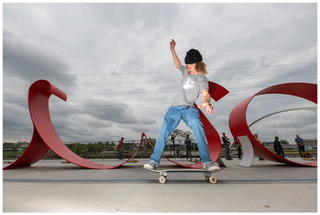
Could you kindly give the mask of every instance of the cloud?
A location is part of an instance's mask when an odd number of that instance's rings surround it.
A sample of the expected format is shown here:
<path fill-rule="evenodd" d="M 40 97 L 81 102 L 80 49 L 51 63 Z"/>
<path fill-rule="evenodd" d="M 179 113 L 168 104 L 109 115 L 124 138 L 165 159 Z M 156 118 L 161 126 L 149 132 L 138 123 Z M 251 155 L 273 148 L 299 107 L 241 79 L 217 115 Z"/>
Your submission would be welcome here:
<path fill-rule="evenodd" d="M 87 106 L 81 109 L 81 114 L 84 114 L 89 115 L 97 119 L 109 121 L 117 123 L 133 124 L 142 123 L 150 125 L 151 124 L 155 123 L 155 120 L 148 119 L 143 121 L 142 121 L 140 116 L 135 116 L 129 106 L 125 104 L 121 103 L 114 102 L 110 102 L 105 106 Z M 113 105 L 108 105 L 108 104 L 112 104 Z"/>
<path fill-rule="evenodd" d="M 56 82 L 67 81 L 74 83 L 76 78 L 68 74 L 69 69 L 69 65 L 65 62 L 57 57 L 48 55 L 44 50 L 41 50 L 35 43 L 38 41 L 33 41 L 28 43 L 23 41 L 18 38 L 19 36 L 12 32 L 8 32 L 4 29 L 3 46 L 3 55 L 4 67 L 3 72 L 6 79 L 14 78 L 15 77 L 20 78 L 20 82 L 31 84 L 32 83 L 42 76 L 49 76 L 52 82 Z"/>
<path fill-rule="evenodd" d="M 177 41 L 176 51 L 183 64 L 186 51 L 194 47 L 202 53 L 208 69 L 208 79 L 217 83 L 228 89 L 230 93 L 218 102 L 213 102 L 214 116 L 207 116 L 220 134 L 223 130 L 231 137 L 228 125 L 228 117 L 234 106 L 244 99 L 265 88 L 277 84 L 289 82 L 317 83 L 317 4 L 226 4 L 222 3 L 160 4 L 134 3 L 135 4 L 99 3 L 46 4 L 36 3 L 34 4 L 3 4 L 3 132 L 4 140 L 29 140 L 32 134 L 32 123 L 20 119 L 28 116 L 27 105 L 28 88 L 35 80 L 46 79 L 69 95 L 66 103 L 54 97 L 50 98 L 50 111 L 52 120 L 59 135 L 64 141 L 95 140 L 117 140 L 121 135 L 128 139 L 139 139 L 142 132 L 146 132 L 147 136 L 157 137 L 165 113 L 174 98 L 181 79 L 180 72 L 174 67 L 169 47 L 169 41 L 173 38 Z M 248 120 L 254 120 L 261 113 L 268 113 L 280 108 L 303 105 L 300 101 L 291 100 L 282 105 L 279 101 L 282 97 L 275 96 L 267 99 L 256 100 Z M 181 123 L 182 129 L 189 129 Z M 202 102 L 200 97 L 197 103 Z"/>
<path fill-rule="evenodd" d="M 6 137 L 8 141 L 17 141 L 19 140 L 24 141 L 31 140 L 31 136 L 29 135 L 33 133 L 33 129 L 32 123 L 30 117 L 28 117 L 28 109 L 19 105 L 13 104 L 15 103 L 10 103 L 3 107 L 3 111 L 4 115 L 3 114 L 4 137 Z"/>

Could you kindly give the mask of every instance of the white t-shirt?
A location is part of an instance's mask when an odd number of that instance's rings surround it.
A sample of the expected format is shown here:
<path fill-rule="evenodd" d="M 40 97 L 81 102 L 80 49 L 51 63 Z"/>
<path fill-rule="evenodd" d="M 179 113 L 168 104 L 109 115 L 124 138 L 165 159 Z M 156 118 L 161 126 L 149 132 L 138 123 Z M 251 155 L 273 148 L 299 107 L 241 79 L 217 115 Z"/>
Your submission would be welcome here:
<path fill-rule="evenodd" d="M 186 66 L 180 65 L 180 70 L 182 74 L 182 78 L 179 89 L 175 98 L 171 106 L 189 106 L 194 105 L 195 102 L 201 94 L 204 89 L 208 90 L 209 86 L 208 84 L 208 80 L 204 74 L 202 73 L 195 75 L 190 75 Z"/>

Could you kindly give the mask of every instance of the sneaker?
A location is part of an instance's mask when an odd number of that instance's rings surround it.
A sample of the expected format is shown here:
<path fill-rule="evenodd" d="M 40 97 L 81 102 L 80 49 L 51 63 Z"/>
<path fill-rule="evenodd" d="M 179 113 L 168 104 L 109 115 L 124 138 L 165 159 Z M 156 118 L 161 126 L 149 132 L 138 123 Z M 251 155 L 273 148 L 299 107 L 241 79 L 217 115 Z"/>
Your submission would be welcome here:
<path fill-rule="evenodd" d="M 220 168 L 219 166 L 215 166 L 212 164 L 206 164 L 208 165 L 204 165 L 203 168 L 205 170 L 213 171 L 217 171 L 221 169 Z"/>
<path fill-rule="evenodd" d="M 156 164 L 152 162 L 150 162 L 145 164 L 144 163 L 144 168 L 147 169 L 156 170 Z"/>

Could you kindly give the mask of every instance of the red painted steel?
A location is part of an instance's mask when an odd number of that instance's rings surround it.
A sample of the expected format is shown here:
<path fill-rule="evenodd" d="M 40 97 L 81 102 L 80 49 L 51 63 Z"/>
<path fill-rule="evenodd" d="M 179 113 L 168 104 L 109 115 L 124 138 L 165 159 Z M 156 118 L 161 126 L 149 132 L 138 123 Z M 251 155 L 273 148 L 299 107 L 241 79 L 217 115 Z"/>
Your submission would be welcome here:
<path fill-rule="evenodd" d="M 65 101 L 67 100 L 67 95 L 49 82 L 45 80 L 39 80 L 32 84 L 29 90 L 29 110 L 34 127 L 34 131 L 32 139 L 26 151 L 13 163 L 2 169 L 11 169 L 24 167 L 28 167 L 37 162 L 46 155 L 49 149 L 50 149 L 59 156 L 71 163 L 85 168 L 98 169 L 111 169 L 119 167 L 126 163 L 136 155 L 140 148 L 144 138 L 146 138 L 150 145 L 152 146 L 144 133 L 142 133 L 140 142 L 134 154 L 127 160 L 122 163 L 115 165 L 108 165 L 91 162 L 75 154 L 61 141 L 52 124 L 49 112 L 49 99 L 52 94 L 55 95 Z M 210 157 L 215 161 L 220 156 L 221 150 L 220 137 L 212 125 L 200 111 L 201 116 L 205 129 L 206 136 L 208 141 Z M 222 87 L 214 83 L 210 82 L 209 88 L 209 92 L 213 99 L 217 101 L 229 92 Z M 196 164 L 186 165 L 177 163 L 167 158 L 170 161 L 178 165 L 191 168 L 201 168 L 201 164 Z"/>
<path fill-rule="evenodd" d="M 120 164 L 114 165 L 107 165 L 91 162 L 73 153 L 61 140 L 55 130 L 51 121 L 49 111 L 49 97 L 53 94 L 66 101 L 67 99 L 67 95 L 49 82 L 45 80 L 40 80 L 31 85 L 29 92 L 29 109 L 34 127 L 34 132 L 33 137 L 27 149 L 17 161 L 2 169 L 11 169 L 21 167 L 28 167 L 35 163 L 45 156 L 49 149 L 62 158 L 74 164 L 85 168 L 98 169 L 110 169 L 118 167 L 124 164 L 134 157 L 138 151 L 142 142 L 141 139 L 140 144 L 134 154 L 127 160 Z M 142 134 L 141 138 L 143 138 Z"/>
<path fill-rule="evenodd" d="M 297 163 L 281 157 L 275 154 L 267 149 L 257 141 L 251 132 L 248 126 L 246 119 L 246 111 L 249 104 L 252 99 L 256 96 L 270 94 L 284 94 L 288 95 L 295 96 L 306 99 L 312 102 L 317 103 L 317 85 L 308 83 L 287 83 L 283 84 L 272 86 L 265 89 L 244 100 L 235 106 L 231 112 L 229 119 L 229 126 L 232 134 L 235 139 L 239 142 L 238 137 L 247 135 L 252 144 L 255 155 L 264 159 L 277 162 L 284 163 L 291 165 L 302 166 L 308 166 L 317 167 L 317 161 L 310 162 L 306 163 Z"/>

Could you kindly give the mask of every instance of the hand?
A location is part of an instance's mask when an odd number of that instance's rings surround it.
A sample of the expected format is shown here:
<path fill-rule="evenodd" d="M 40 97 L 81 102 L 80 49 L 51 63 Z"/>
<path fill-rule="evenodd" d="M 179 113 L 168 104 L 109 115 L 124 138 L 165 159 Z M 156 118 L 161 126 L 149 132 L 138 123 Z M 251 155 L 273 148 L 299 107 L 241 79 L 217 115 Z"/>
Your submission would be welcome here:
<path fill-rule="evenodd" d="M 198 108 L 206 108 L 206 114 L 212 114 L 213 113 L 213 109 L 212 105 L 208 102 L 204 102 L 201 106 L 198 106 Z"/>
<path fill-rule="evenodd" d="M 173 38 L 170 43 L 170 48 L 171 50 L 175 48 L 176 43 Z"/>

